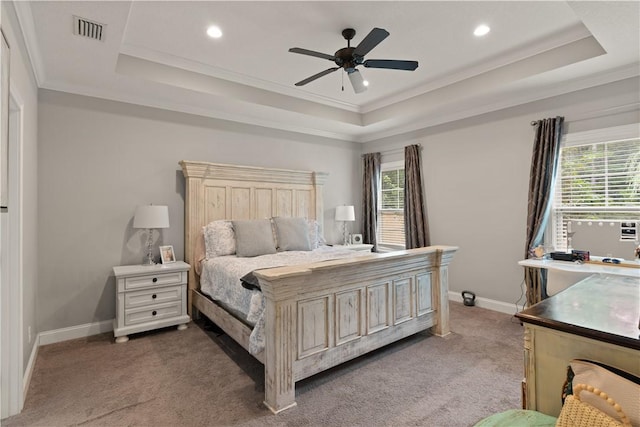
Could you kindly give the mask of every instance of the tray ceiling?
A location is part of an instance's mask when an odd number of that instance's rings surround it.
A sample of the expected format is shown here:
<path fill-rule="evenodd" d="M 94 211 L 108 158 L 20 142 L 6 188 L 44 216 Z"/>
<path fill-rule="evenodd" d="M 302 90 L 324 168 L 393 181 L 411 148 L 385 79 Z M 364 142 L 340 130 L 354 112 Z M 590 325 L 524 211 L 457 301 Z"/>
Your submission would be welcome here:
<path fill-rule="evenodd" d="M 348 141 L 364 142 L 588 87 L 640 75 L 640 3 L 636 2 L 416 1 L 411 2 L 353 1 L 330 2 L 212 1 L 115 1 L 22 2 L 14 4 L 40 87 L 202 115 L 220 119 Z M 391 35 L 368 54 L 366 59 L 404 59 L 420 61 L 416 72 L 359 68 L 370 84 L 367 91 L 356 95 L 343 71 L 335 72 L 299 88 L 294 83 L 334 65 L 331 61 L 287 52 L 293 46 L 331 54 L 347 45 L 340 32 L 347 27 L 356 28 L 355 45 L 374 27 L 385 28 Z M 101 41 L 73 34 L 74 16 L 103 25 Z M 204 32 L 213 23 L 223 30 L 221 39 L 211 39 Z M 485 37 L 473 37 L 473 29 L 482 22 L 492 27 Z"/>

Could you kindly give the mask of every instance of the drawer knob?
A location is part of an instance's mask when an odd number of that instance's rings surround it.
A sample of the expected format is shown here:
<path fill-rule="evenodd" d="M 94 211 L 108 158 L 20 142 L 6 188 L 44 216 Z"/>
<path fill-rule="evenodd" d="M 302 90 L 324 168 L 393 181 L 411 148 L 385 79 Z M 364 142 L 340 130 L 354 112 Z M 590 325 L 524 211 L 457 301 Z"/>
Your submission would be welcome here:
<path fill-rule="evenodd" d="M 156 293 L 155 295 L 154 293 L 152 296 L 152 299 L 156 299 L 157 297 Z"/>
<path fill-rule="evenodd" d="M 152 281 L 154 283 L 156 283 L 158 279 L 157 278 L 153 278 Z"/>
<path fill-rule="evenodd" d="M 152 310 L 152 314 L 154 317 L 157 313 L 158 312 L 154 310 L 153 312 Z"/>

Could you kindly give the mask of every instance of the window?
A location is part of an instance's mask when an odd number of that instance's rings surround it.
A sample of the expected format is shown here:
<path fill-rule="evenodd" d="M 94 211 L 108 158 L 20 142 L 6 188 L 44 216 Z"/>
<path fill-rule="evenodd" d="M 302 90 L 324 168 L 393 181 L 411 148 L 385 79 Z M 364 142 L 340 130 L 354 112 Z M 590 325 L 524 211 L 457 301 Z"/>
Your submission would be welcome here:
<path fill-rule="evenodd" d="M 569 134 L 560 149 L 559 167 L 551 215 L 553 245 L 556 250 L 567 251 L 567 222 L 572 221 L 640 221 L 640 139 L 637 135 L 637 125 L 629 138 L 629 127 L 614 128 L 610 135 L 605 132 L 586 132 L 571 138 Z"/>
<path fill-rule="evenodd" d="M 379 220 L 378 227 L 378 244 L 384 247 L 395 248 L 405 248 L 404 215 L 404 162 L 395 162 L 393 163 L 386 163 L 381 165 L 380 203 L 378 215 Z"/>

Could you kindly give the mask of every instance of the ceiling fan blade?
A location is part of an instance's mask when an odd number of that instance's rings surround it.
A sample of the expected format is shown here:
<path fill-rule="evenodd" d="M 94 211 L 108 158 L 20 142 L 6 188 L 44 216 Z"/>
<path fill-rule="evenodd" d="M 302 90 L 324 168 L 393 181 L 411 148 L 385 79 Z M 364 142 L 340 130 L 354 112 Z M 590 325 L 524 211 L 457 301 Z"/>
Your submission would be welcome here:
<path fill-rule="evenodd" d="M 363 66 L 369 68 L 373 68 L 392 69 L 414 71 L 418 66 L 418 61 L 396 60 L 382 60 L 374 59 L 372 60 L 367 60 L 363 62 Z"/>
<path fill-rule="evenodd" d="M 357 56 L 363 57 L 385 39 L 390 34 L 386 30 L 379 28 L 373 28 L 369 34 L 361 41 L 355 49 L 353 53 Z"/>
<path fill-rule="evenodd" d="M 339 67 L 333 67 L 316 74 L 305 79 L 299 82 L 295 83 L 295 86 L 302 86 L 307 84 L 321 77 L 337 70 L 341 68 Z"/>
<path fill-rule="evenodd" d="M 366 91 L 367 88 L 364 84 L 364 80 L 362 76 L 358 70 L 354 69 L 353 71 L 349 72 L 348 73 L 349 79 L 351 83 L 355 93 L 360 93 Z"/>
<path fill-rule="evenodd" d="M 322 53 L 306 49 L 294 47 L 289 49 L 289 52 L 307 55 L 316 57 L 333 61 L 335 61 L 335 56 Z"/>

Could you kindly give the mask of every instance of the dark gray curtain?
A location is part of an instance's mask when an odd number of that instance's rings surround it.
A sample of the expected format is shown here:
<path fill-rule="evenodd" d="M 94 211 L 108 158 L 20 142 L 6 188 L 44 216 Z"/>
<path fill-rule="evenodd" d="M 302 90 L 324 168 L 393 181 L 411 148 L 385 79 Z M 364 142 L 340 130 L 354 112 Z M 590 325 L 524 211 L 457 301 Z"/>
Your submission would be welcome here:
<path fill-rule="evenodd" d="M 423 191 L 421 169 L 421 154 L 419 145 L 411 145 L 405 147 L 405 183 L 404 206 L 405 234 L 406 248 L 409 249 L 429 246 L 430 242 L 427 215 Z"/>
<path fill-rule="evenodd" d="M 381 169 L 381 153 L 370 153 L 363 155 L 363 239 L 363 243 L 373 244 L 372 252 L 377 252 L 377 239 L 376 235 L 377 229 L 377 216 L 378 198 Z"/>
<path fill-rule="evenodd" d="M 542 119 L 534 123 L 536 131 L 532 156 L 529 187 L 525 258 L 529 257 L 532 250 L 543 242 L 543 237 L 551 206 L 556 177 L 561 137 L 564 117 Z M 532 305 L 546 298 L 546 275 L 543 269 L 525 267 L 525 281 L 527 292 L 527 304 Z"/>

